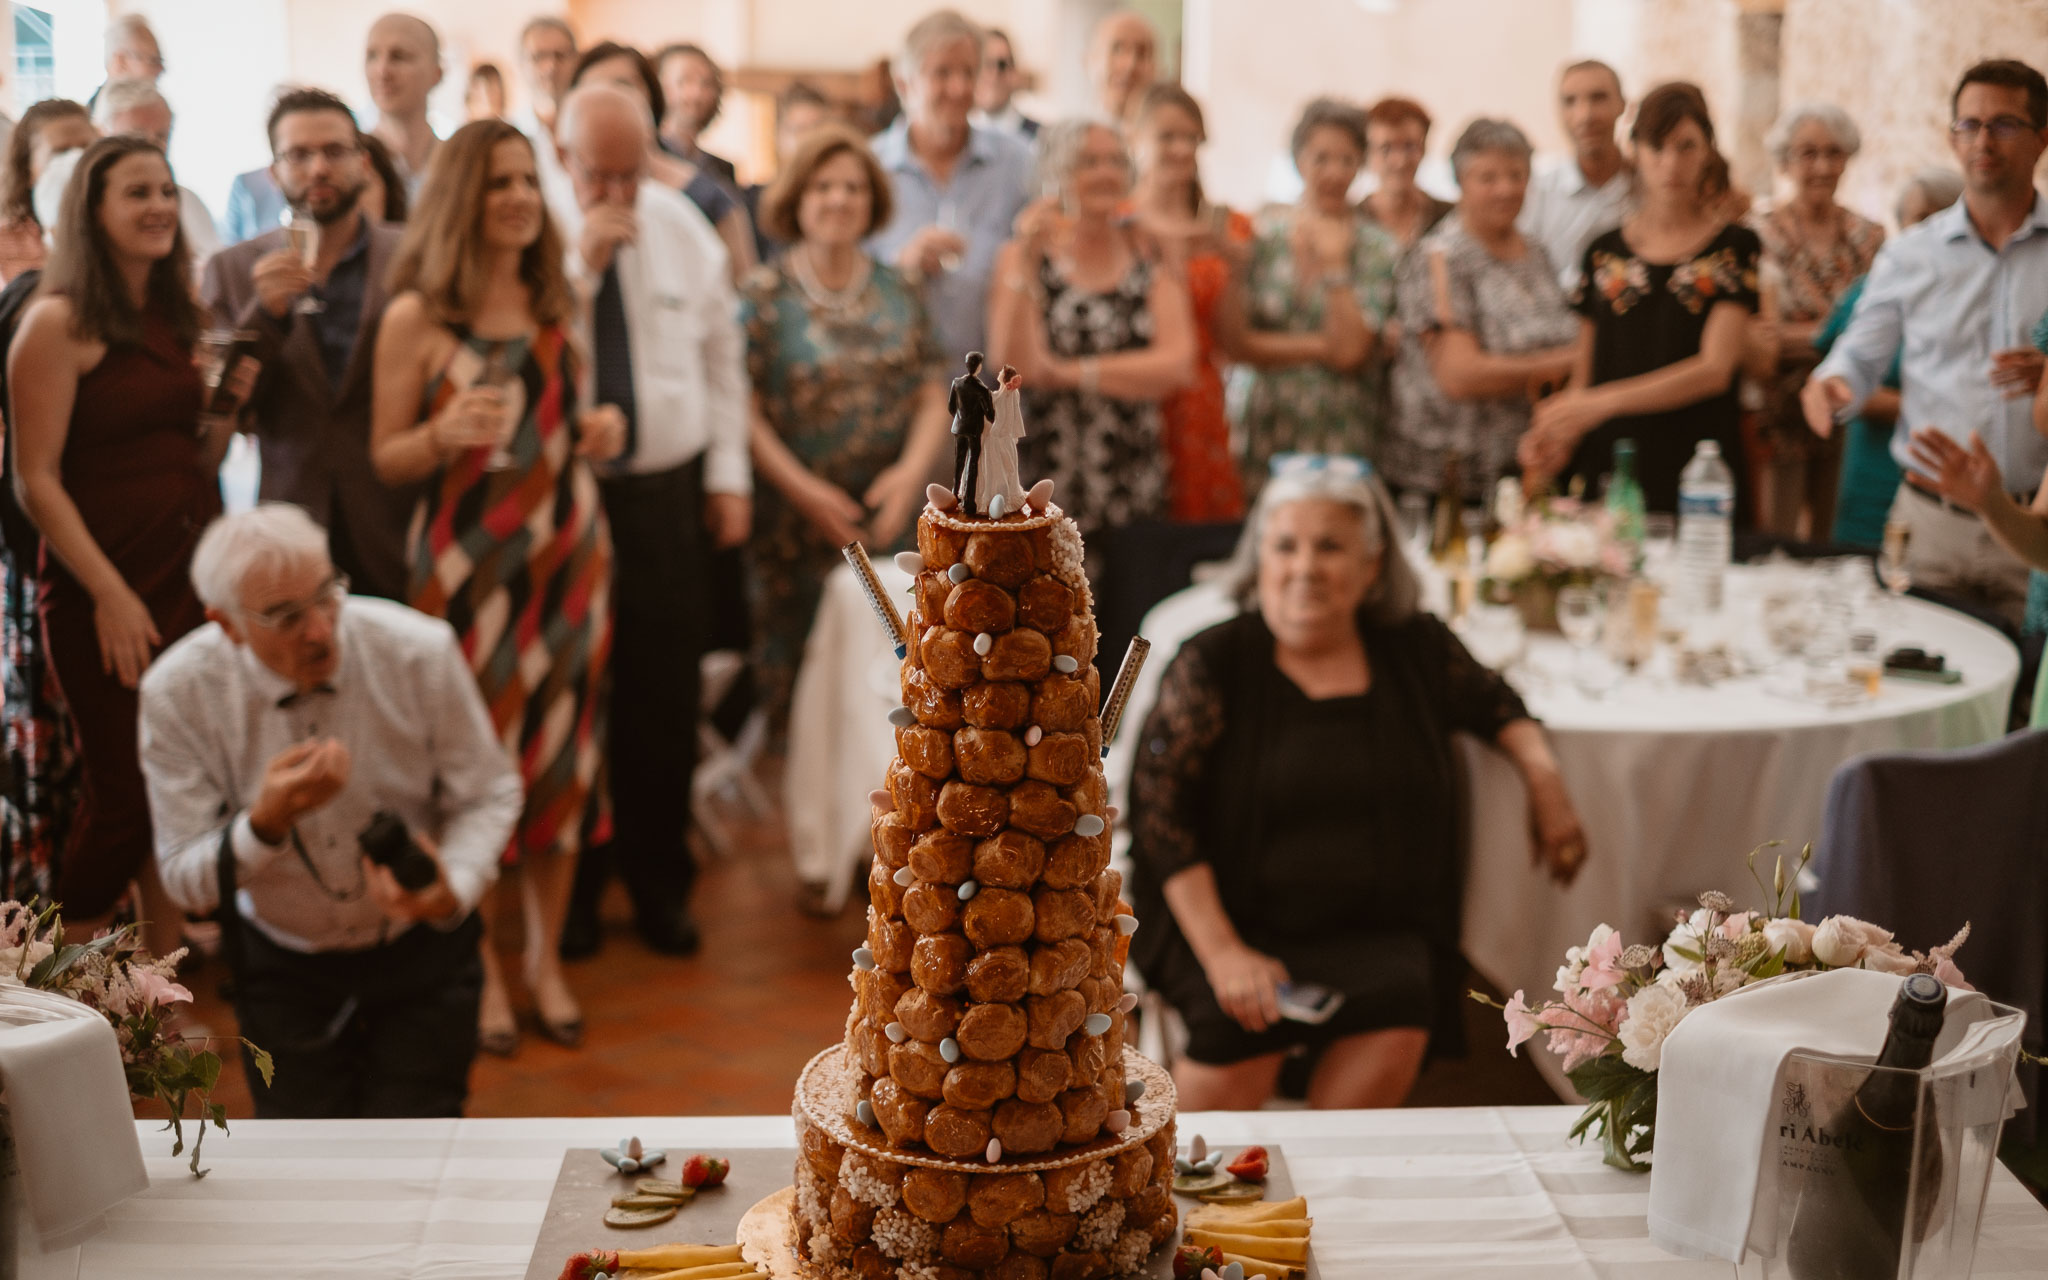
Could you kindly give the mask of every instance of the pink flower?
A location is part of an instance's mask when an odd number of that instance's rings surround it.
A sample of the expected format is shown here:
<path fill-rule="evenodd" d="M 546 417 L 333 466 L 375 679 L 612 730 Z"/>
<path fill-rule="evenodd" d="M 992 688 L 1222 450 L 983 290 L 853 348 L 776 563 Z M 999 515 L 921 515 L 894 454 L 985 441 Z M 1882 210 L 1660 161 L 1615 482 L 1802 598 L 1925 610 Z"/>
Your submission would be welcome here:
<path fill-rule="evenodd" d="M 1580 975 L 1580 983 L 1589 990 L 1598 991 L 1621 985 L 1628 975 L 1619 965 L 1619 959 L 1624 948 L 1620 933 L 1610 930 L 1587 950 L 1584 968 Z"/>
<path fill-rule="evenodd" d="M 1933 975 L 1948 987 L 1968 991 L 1977 990 L 1966 981 L 1962 972 L 1949 957 L 1943 956 L 1935 961 Z"/>
<path fill-rule="evenodd" d="M 1581 990 L 1566 994 L 1562 1007 L 1552 1006 L 1556 1011 L 1556 1021 L 1547 1038 L 1548 1049 L 1564 1057 L 1564 1070 L 1568 1072 L 1609 1050 L 1627 1009 L 1626 1003 L 1610 993 Z"/>
<path fill-rule="evenodd" d="M 1523 991 L 1518 989 L 1504 1008 L 1504 1019 L 1509 1033 L 1508 1046 L 1511 1056 L 1518 1056 L 1518 1047 L 1529 1040 L 1541 1027 L 1538 1015 L 1527 1006 Z"/>
<path fill-rule="evenodd" d="M 147 969 L 137 968 L 131 971 L 130 979 L 138 995 L 146 1006 L 160 1006 L 175 1003 L 192 1001 L 193 997 L 189 990 L 158 973 Z"/>
<path fill-rule="evenodd" d="M 1727 917 L 1719 927 L 1718 931 L 1722 937 L 1732 941 L 1738 941 L 1751 930 L 1752 919 L 1758 914 L 1753 912 L 1740 912 Z"/>

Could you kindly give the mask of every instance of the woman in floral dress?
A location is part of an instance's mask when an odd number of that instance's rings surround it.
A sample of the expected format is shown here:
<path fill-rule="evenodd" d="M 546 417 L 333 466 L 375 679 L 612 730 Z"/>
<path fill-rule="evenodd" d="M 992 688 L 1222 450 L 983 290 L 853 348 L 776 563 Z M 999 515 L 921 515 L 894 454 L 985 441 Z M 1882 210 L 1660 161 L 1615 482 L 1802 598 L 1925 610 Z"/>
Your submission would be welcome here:
<path fill-rule="evenodd" d="M 1256 222 L 1250 260 L 1235 296 L 1219 309 L 1219 340 L 1225 352 L 1239 363 L 1230 387 L 1231 410 L 1243 437 L 1241 469 L 1247 502 L 1255 498 L 1275 453 L 1298 452 L 1376 456 L 1384 401 L 1368 360 L 1391 309 L 1399 243 L 1365 218 L 1349 201 L 1349 191 L 1366 156 L 1365 113 L 1330 98 L 1311 101 L 1294 130 L 1291 151 L 1305 186 L 1297 206 L 1264 214 Z"/>
<path fill-rule="evenodd" d="M 1860 148 L 1860 136 L 1853 122 L 1838 107 L 1809 105 L 1792 109 L 1780 118 L 1765 141 L 1779 169 L 1790 185 L 1790 197 L 1747 220 L 1759 237 L 1777 309 L 1775 375 L 1768 380 L 1758 439 L 1761 453 L 1755 469 L 1760 482 L 1759 523 L 1767 531 L 1824 540 L 1832 530 L 1845 433 L 1838 430 L 1823 440 L 1806 425 L 1799 393 L 1821 357 L 1814 343 L 1844 291 L 1866 273 L 1885 237 L 1882 226 L 1836 203 L 1835 194 L 1847 162 Z"/>
<path fill-rule="evenodd" d="M 1747 326 L 1757 307 L 1758 237 L 1749 229 L 1726 222 L 1720 208 L 1727 178 L 1702 94 L 1691 84 L 1673 83 L 1655 89 L 1641 102 L 1632 132 L 1639 194 L 1637 208 L 1621 227 L 1596 238 L 1587 248 L 1573 305 L 1582 318 L 1572 385 L 1537 404 L 1518 454 L 1526 475 L 1564 487 L 1578 480 L 1590 486 L 1611 469 L 1614 441 L 1627 437 L 1637 444 L 1637 474 L 1650 511 L 1675 511 L 1679 478 L 1700 440 L 1715 440 L 1733 473 L 1742 475 L 1735 383 Z M 1752 486 L 1737 484 L 1737 522 L 1746 524 Z"/>
<path fill-rule="evenodd" d="M 841 546 L 858 538 L 877 556 L 902 542 L 947 436 L 946 367 L 915 289 L 895 269 L 868 256 L 861 241 L 888 221 L 892 205 L 886 175 L 863 141 L 851 131 L 832 125 L 810 135 L 761 198 L 762 228 L 790 247 L 772 264 L 756 269 L 742 289 L 741 310 L 754 396 L 751 455 L 760 478 L 751 553 L 755 624 L 755 674 L 778 738 L 786 721 L 790 694 L 827 574 L 841 562 Z"/>

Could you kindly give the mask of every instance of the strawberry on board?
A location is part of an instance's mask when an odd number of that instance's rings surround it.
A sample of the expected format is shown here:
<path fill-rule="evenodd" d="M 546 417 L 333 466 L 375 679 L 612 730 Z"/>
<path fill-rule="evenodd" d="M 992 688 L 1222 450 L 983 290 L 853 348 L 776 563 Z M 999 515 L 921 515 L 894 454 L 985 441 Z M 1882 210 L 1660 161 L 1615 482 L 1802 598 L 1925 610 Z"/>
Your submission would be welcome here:
<path fill-rule="evenodd" d="M 1176 1280 L 1193 1280 L 1205 1268 L 1214 1269 L 1224 1266 L 1224 1258 L 1221 1249 L 1215 1246 L 1185 1245 L 1178 1249 L 1172 1261 L 1172 1273 Z"/>
<path fill-rule="evenodd" d="M 1253 1146 L 1245 1149 L 1225 1170 L 1235 1177 L 1248 1182 L 1261 1182 L 1266 1178 L 1269 1168 L 1268 1151 L 1262 1146 Z"/>
<path fill-rule="evenodd" d="M 690 1155 L 681 1166 L 680 1180 L 683 1186 L 694 1189 L 701 1189 L 720 1185 L 726 1177 L 730 1167 L 729 1162 L 724 1159 L 699 1153 Z"/>

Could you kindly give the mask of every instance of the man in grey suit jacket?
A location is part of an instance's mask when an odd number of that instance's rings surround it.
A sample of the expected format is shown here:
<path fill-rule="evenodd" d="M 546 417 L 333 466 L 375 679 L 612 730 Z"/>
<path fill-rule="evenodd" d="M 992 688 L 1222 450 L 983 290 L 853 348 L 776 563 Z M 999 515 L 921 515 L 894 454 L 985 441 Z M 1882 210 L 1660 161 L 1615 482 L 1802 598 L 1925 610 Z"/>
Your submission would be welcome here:
<path fill-rule="evenodd" d="M 357 208 L 369 167 L 353 115 L 340 99 L 324 91 L 301 88 L 280 96 L 271 114 L 272 176 L 300 221 L 318 227 L 311 246 L 293 247 L 291 231 L 275 229 L 217 254 L 207 265 L 201 295 L 216 325 L 241 331 L 263 365 L 244 420 L 260 444 L 262 498 L 298 504 L 329 530 L 332 560 L 358 593 L 405 599 L 408 574 L 406 540 L 418 488 L 391 489 L 378 480 L 370 461 L 371 374 L 378 326 L 386 300 L 383 282 L 402 231 L 370 218 Z"/>

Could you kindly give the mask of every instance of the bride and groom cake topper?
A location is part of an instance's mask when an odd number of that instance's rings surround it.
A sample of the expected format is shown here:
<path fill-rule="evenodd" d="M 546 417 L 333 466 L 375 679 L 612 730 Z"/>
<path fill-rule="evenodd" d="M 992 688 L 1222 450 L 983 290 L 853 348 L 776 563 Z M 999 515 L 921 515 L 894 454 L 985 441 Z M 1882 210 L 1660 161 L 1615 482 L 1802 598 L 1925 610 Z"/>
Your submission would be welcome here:
<path fill-rule="evenodd" d="M 984 514 L 993 519 L 1022 509 L 1035 492 L 1027 493 L 1021 481 L 1018 448 L 1025 434 L 1021 405 L 1021 376 L 1007 364 L 1000 372 L 998 389 L 992 394 L 979 375 L 985 358 L 978 350 L 965 355 L 966 372 L 952 381 L 948 404 L 956 446 L 951 496 L 957 499 L 961 514 L 972 517 Z"/>

